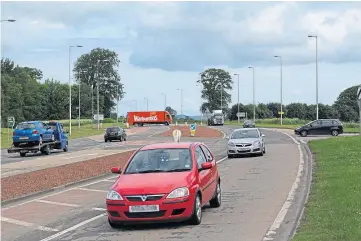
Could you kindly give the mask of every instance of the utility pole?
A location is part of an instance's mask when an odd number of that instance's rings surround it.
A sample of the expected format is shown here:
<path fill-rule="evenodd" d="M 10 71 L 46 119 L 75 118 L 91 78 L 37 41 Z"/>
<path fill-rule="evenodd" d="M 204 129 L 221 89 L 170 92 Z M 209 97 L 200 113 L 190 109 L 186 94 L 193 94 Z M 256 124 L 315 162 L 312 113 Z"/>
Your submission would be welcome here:
<path fill-rule="evenodd" d="M 280 117 L 280 124 L 283 125 L 283 76 L 282 78 L 283 74 L 283 69 L 282 71 L 283 67 L 282 56 L 274 56 L 275 58 L 279 58 L 280 60 L 280 99 L 281 103 L 280 112 L 281 112 Z"/>
<path fill-rule="evenodd" d="M 239 110 L 240 112 L 239 107 L 239 74 L 237 73 L 238 74 L 233 74 L 238 77 L 238 82 L 237 80 L 238 85 L 237 90 L 238 94 L 237 95 L 237 116 L 238 124 L 240 123 Z"/>
<path fill-rule="evenodd" d="M 118 124 L 119 112 L 119 84 L 117 87 L 117 122 Z"/>
<path fill-rule="evenodd" d="M 319 118 L 319 108 L 318 91 L 318 36 L 316 35 L 308 35 L 309 38 L 315 38 L 316 46 L 316 120 L 320 119 Z"/>
<path fill-rule="evenodd" d="M 72 117 L 71 112 L 72 108 L 71 107 L 72 103 L 71 88 L 72 88 L 71 83 L 71 48 L 79 48 L 84 47 L 80 45 L 76 45 L 74 46 L 69 46 L 69 136 L 73 135 L 72 134 L 72 128 L 71 121 Z"/>
<path fill-rule="evenodd" d="M 250 67 L 248 68 L 252 69 L 253 73 L 253 122 L 255 123 L 256 116 L 256 112 L 255 97 L 255 72 L 254 67 Z"/>

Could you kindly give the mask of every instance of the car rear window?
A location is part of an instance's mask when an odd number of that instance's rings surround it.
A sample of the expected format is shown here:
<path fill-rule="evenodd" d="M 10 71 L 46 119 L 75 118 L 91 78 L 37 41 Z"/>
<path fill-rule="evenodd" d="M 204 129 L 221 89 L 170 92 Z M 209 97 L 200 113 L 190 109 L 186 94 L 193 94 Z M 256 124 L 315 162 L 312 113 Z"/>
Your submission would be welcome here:
<path fill-rule="evenodd" d="M 142 150 L 138 151 L 134 156 L 127 167 L 124 173 L 127 174 L 147 172 L 169 172 L 188 171 L 192 169 L 192 162 L 191 153 L 188 148 L 170 148 L 168 149 L 162 149 Z"/>
<path fill-rule="evenodd" d="M 16 128 L 18 130 L 31 129 L 35 129 L 35 124 L 33 123 L 19 123 Z"/>
<path fill-rule="evenodd" d="M 107 132 L 118 132 L 119 130 L 119 128 L 117 127 L 113 127 L 111 128 L 107 128 Z"/>

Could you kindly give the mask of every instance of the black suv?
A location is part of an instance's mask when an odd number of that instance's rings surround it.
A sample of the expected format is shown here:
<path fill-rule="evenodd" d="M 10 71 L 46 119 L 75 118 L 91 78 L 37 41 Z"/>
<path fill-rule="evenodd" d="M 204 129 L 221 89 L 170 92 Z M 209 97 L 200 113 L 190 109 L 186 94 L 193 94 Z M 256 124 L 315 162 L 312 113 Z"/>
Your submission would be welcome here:
<path fill-rule="evenodd" d="M 294 130 L 295 134 L 304 137 L 308 135 L 327 135 L 338 136 L 338 135 L 343 133 L 343 126 L 341 122 L 337 119 L 320 119 L 311 122 L 303 126 L 299 127 Z"/>
<path fill-rule="evenodd" d="M 127 139 L 127 135 L 124 129 L 120 127 L 116 126 L 112 127 L 108 127 L 104 135 L 104 140 L 105 142 L 109 141 L 116 140 L 122 141 Z"/>

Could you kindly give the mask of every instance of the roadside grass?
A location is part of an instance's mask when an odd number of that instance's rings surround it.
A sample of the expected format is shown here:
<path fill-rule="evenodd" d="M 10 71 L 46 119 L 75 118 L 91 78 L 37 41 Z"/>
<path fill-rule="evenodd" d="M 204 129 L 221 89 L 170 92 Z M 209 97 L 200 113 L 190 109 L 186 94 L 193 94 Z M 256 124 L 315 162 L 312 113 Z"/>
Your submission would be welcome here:
<path fill-rule="evenodd" d="M 96 135 L 103 134 L 105 130 L 107 127 L 116 126 L 121 126 L 119 127 L 125 128 L 125 126 L 121 123 L 103 123 L 102 127 L 98 130 L 97 127 L 93 128 L 94 127 L 90 124 L 81 125 L 79 129 L 78 124 L 72 123 L 72 135 L 70 136 L 68 135 L 69 139 L 73 139 L 91 136 Z M 1 144 L 0 148 L 8 148 L 11 146 L 12 142 L 12 129 L 6 128 L 1 128 Z M 64 125 L 64 128 L 67 132 L 70 128 Z"/>
<path fill-rule="evenodd" d="M 273 119 L 260 119 L 256 120 L 256 127 L 267 128 L 289 129 L 294 129 L 302 125 L 304 125 L 310 122 L 311 121 L 297 119 L 296 117 L 295 119 L 287 118 L 283 119 L 283 125 L 280 124 L 280 119 L 275 118 Z M 344 130 L 345 133 L 359 133 L 360 130 L 359 123 L 351 123 L 343 122 Z M 225 124 L 230 125 L 238 125 L 238 121 L 226 121 Z M 242 120 L 241 120 L 239 125 L 242 126 L 244 121 Z"/>
<path fill-rule="evenodd" d="M 295 236 L 292 241 L 361 241 L 361 140 L 361 136 L 353 136 L 351 137 L 342 137 L 310 141 L 310 147 L 316 158 L 311 191 L 308 202 L 306 205 L 305 215 Z"/>

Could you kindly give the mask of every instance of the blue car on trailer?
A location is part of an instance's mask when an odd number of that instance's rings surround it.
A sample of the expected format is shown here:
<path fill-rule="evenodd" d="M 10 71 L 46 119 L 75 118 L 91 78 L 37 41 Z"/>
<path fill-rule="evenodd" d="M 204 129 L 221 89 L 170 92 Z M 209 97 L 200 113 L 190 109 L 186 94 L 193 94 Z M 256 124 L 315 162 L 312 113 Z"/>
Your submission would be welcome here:
<path fill-rule="evenodd" d="M 22 122 L 17 125 L 13 133 L 13 142 L 12 147 L 8 149 L 8 153 L 20 153 L 20 156 L 25 156 L 28 152 L 35 153 L 40 152 L 43 154 L 49 155 L 52 149 L 61 149 L 66 152 L 68 149 L 68 139 L 66 134 L 61 123 L 54 121 L 50 121 L 49 123 L 45 123 L 40 121 L 30 121 L 26 122 Z"/>

